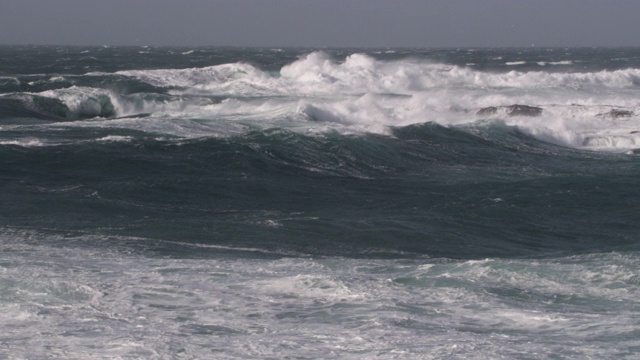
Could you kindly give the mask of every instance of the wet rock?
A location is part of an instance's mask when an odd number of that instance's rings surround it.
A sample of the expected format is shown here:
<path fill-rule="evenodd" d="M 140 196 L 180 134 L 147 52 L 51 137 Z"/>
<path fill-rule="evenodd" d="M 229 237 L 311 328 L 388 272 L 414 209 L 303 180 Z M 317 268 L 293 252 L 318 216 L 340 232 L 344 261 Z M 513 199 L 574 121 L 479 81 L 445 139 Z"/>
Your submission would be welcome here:
<path fill-rule="evenodd" d="M 630 117 L 634 115 L 634 112 L 629 110 L 617 109 L 611 109 L 611 110 L 605 113 L 601 113 L 596 115 L 597 116 L 602 117 L 613 118 L 611 119 Z"/>
<path fill-rule="evenodd" d="M 485 116 L 499 114 L 497 113 L 502 112 L 508 116 L 528 116 L 532 117 L 541 116 L 543 109 L 539 107 L 526 105 L 522 105 L 514 104 L 516 105 L 504 106 L 493 106 L 480 109 L 476 114 L 479 116 Z"/>
<path fill-rule="evenodd" d="M 490 106 L 492 107 L 489 107 L 483 108 L 477 111 L 476 115 L 481 116 L 493 115 L 497 113 L 498 111 L 498 107 Z"/>
<path fill-rule="evenodd" d="M 608 112 L 609 113 L 601 114 L 599 115 L 606 116 L 611 118 L 615 118 L 630 117 L 634 115 L 633 111 L 618 109 L 613 109 Z"/>
<path fill-rule="evenodd" d="M 514 105 L 507 107 L 508 113 L 511 116 L 538 116 L 542 114 L 542 108 L 538 107 L 531 106 L 525 105 Z"/>

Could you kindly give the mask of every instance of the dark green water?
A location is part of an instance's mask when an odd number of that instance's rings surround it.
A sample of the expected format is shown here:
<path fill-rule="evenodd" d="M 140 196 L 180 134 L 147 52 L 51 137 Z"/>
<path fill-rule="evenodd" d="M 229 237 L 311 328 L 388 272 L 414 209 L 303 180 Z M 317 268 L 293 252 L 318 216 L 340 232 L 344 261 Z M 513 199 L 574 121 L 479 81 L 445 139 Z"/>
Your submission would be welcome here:
<path fill-rule="evenodd" d="M 120 133 L 135 138 L 129 142 L 68 144 L 51 147 L 4 146 L 0 154 L 3 166 L 2 216 L 6 226 L 50 230 L 60 234 L 97 233 L 230 246 L 251 247 L 292 254 L 390 257 L 423 256 L 462 258 L 511 257 L 635 248 L 640 203 L 636 183 L 640 170 L 636 156 L 582 152 L 541 143 L 504 128 L 478 128 L 479 135 L 428 123 L 393 130 L 394 137 L 375 135 L 352 136 L 331 134 L 316 138 L 279 129 L 253 132 L 224 139 L 191 140 L 179 143 L 155 140 L 134 132 Z M 181 249 L 160 249 L 169 253 Z"/>
<path fill-rule="evenodd" d="M 52 230 L 57 233 L 92 232 L 196 243 L 259 248 L 286 253 L 316 255 L 480 258 L 599 251 L 634 248 L 638 231 L 637 156 L 576 150 L 551 144 L 504 123 L 481 122 L 450 128 L 434 123 L 425 112 L 421 123 L 395 127 L 391 118 L 385 134 L 350 134 L 329 126 L 321 134 L 311 135 L 278 123 L 271 113 L 260 120 L 260 112 L 249 106 L 239 122 L 245 129 L 223 137 L 213 129 L 207 134 L 171 133 L 170 122 L 226 123 L 214 113 L 192 115 L 188 111 L 165 113 L 158 104 L 176 103 L 210 109 L 232 99 L 238 102 L 274 102 L 283 96 L 293 96 L 251 81 L 266 76 L 278 81 L 278 70 L 309 50 L 232 49 L 3 47 L 0 117 L 2 121 L 2 218 L 5 226 Z M 383 73 L 385 66 L 443 61 L 457 67 L 469 64 L 489 76 L 506 76 L 504 71 L 513 69 L 538 75 L 551 67 L 556 77 L 587 70 L 621 71 L 639 61 L 636 49 L 608 50 L 624 60 L 612 60 L 607 50 L 592 49 L 502 50 L 417 50 L 371 51 Z M 238 74 L 247 75 L 243 80 L 253 91 L 207 89 L 213 82 L 232 83 Z M 241 64 L 251 70 L 267 72 L 253 75 L 241 68 L 219 73 L 208 65 Z M 323 121 L 326 110 L 309 112 L 311 124 Z M 125 126 L 91 119 L 131 118 Z M 332 51 L 338 61 L 353 53 L 347 49 Z M 327 64 L 328 60 L 308 65 L 307 73 Z M 154 128 L 154 116 L 161 112 L 162 125 Z M 84 119 L 81 126 L 54 126 Z M 508 94 L 516 90 L 497 88 L 493 92 Z M 187 68 L 172 72 L 152 69 Z M 355 87 L 359 69 L 353 69 Z M 289 118 L 290 112 L 274 117 Z M 302 82 L 297 91 L 307 91 Z M 413 84 L 403 91 L 414 91 Z M 180 249 L 161 249 L 169 253 Z"/>

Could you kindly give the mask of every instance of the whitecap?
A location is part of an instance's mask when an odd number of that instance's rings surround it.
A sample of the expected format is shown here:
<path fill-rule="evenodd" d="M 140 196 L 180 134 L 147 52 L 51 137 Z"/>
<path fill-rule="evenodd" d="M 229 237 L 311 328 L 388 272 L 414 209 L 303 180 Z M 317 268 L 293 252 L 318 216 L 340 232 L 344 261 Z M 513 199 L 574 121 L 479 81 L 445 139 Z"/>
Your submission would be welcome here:
<path fill-rule="evenodd" d="M 307 53 L 275 72 L 264 71 L 253 65 L 239 62 L 198 68 L 118 71 L 115 75 L 135 78 L 155 86 L 168 88 L 169 97 L 158 100 L 138 98 L 134 95 L 124 98 L 102 90 L 104 96 L 108 96 L 119 117 L 143 112 L 150 114 L 150 118 L 101 124 L 100 126 L 133 126 L 139 130 L 189 137 L 223 136 L 257 128 L 281 127 L 310 134 L 320 134 L 326 131 L 390 134 L 389 128 L 428 122 L 449 126 L 469 124 L 479 121 L 499 121 L 540 139 L 565 146 L 603 150 L 627 151 L 636 142 L 630 132 L 638 130 L 635 115 L 625 118 L 606 119 L 599 115 L 619 108 L 639 115 L 640 104 L 636 92 L 640 77 L 640 69 L 589 72 L 505 71 L 481 71 L 469 66 L 457 66 L 412 58 L 384 61 L 363 53 L 353 53 L 341 61 L 322 51 Z M 514 105 L 527 105 L 542 109 L 542 115 L 530 118 L 514 117 L 500 111 L 491 116 L 477 116 L 477 110 L 490 107 L 502 108 Z M 72 88 L 50 94 L 62 99 L 72 108 L 77 108 L 87 95 L 95 97 L 90 89 Z M 539 62 L 545 65 L 571 65 L 569 60 Z M 593 140 L 600 137 L 617 137 L 615 141 L 606 142 Z M 510 62 L 514 66 L 523 62 Z"/>

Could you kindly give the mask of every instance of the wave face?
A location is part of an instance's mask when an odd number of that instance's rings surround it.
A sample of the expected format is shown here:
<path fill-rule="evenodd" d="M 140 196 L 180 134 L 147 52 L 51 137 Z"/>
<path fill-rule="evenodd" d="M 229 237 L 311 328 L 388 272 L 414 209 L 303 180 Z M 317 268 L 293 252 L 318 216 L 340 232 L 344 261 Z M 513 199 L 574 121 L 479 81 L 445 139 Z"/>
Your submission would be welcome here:
<path fill-rule="evenodd" d="M 640 49 L 379 49 L 317 49 L 0 47 L 0 57 L 7 60 L 0 73 L 0 244 L 6 256 L 0 263 L 0 318 L 9 330 L 1 336 L 0 357 L 105 357 L 138 358 L 182 354 L 190 358 L 208 358 L 213 351 L 225 358 L 332 357 L 511 357 L 624 358 L 637 350 L 640 210 L 640 97 Z"/>

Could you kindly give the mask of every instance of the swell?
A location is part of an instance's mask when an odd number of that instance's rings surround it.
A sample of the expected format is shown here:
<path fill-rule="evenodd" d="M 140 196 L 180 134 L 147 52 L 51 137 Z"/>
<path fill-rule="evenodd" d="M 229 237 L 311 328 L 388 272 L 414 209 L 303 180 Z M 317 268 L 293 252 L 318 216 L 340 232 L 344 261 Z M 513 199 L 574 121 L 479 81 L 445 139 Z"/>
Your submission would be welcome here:
<path fill-rule="evenodd" d="M 308 256 L 381 257 L 432 257 L 465 258 L 540 256 L 633 249 L 637 239 L 639 206 L 636 182 L 640 168 L 636 157 L 612 154 L 587 153 L 543 143 L 512 128 L 496 126 L 464 130 L 429 124 L 393 129 L 393 136 L 327 134 L 323 137 L 307 136 L 282 129 L 259 131 L 224 139 L 162 141 L 121 132 L 129 141 L 99 141 L 53 147 L 0 146 L 0 158 L 4 168 L 1 214 L 7 226 L 47 229 L 71 236 L 80 233 L 148 239 L 149 250 L 172 256 L 217 256 L 219 247 L 259 249 L 264 252 Z"/>

